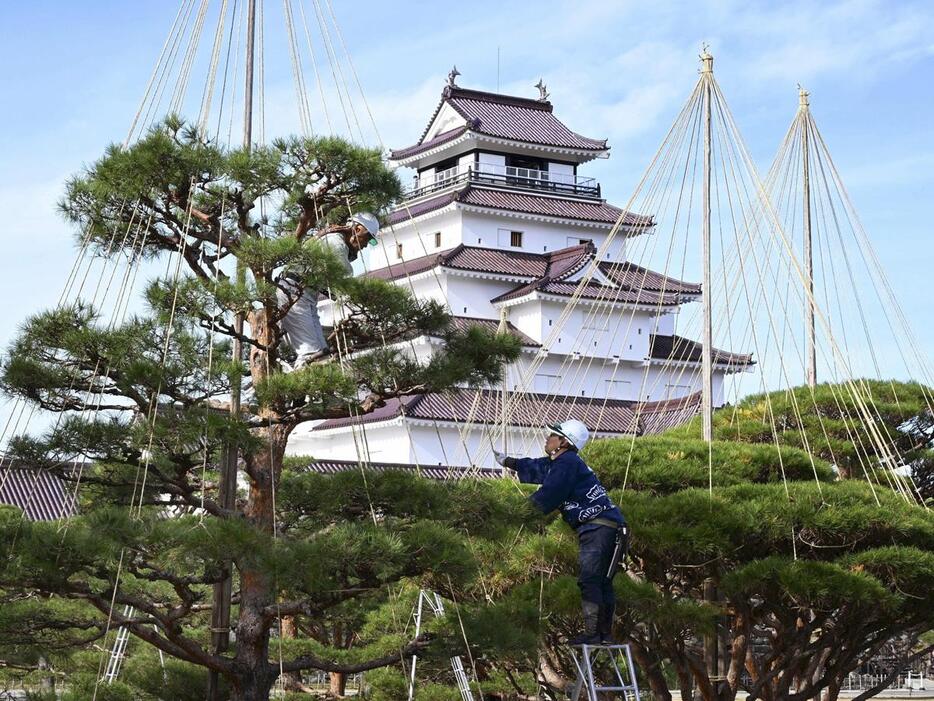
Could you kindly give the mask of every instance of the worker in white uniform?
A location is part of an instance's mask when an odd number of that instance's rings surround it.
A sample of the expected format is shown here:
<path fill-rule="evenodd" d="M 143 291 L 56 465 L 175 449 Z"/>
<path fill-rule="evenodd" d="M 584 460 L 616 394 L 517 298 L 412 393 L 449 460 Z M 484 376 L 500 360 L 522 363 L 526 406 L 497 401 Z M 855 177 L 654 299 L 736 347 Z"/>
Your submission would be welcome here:
<path fill-rule="evenodd" d="M 303 289 L 298 279 L 286 273 L 280 277 L 277 295 L 280 310 L 287 310 L 282 320 L 282 326 L 286 339 L 298 355 L 292 369 L 297 369 L 328 353 L 328 344 L 319 317 L 317 305 L 318 291 L 308 288 Z M 380 224 L 374 214 L 367 212 L 361 212 L 352 216 L 346 224 L 329 227 L 314 234 L 324 245 L 331 249 L 344 264 L 348 275 L 352 274 L 352 261 L 356 260 L 360 251 L 368 245 L 376 245 Z"/>

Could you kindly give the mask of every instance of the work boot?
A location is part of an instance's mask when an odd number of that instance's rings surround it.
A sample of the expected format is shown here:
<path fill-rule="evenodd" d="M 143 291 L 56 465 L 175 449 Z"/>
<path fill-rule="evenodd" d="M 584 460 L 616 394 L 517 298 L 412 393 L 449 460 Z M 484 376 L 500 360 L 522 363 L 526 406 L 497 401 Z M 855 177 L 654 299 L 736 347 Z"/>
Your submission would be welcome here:
<path fill-rule="evenodd" d="M 569 645 L 598 645 L 601 641 L 601 637 L 599 631 L 599 618 L 600 608 L 598 604 L 586 601 L 582 602 L 583 620 L 583 629 L 582 633 L 569 640 Z"/>
<path fill-rule="evenodd" d="M 598 621 L 598 631 L 600 638 L 602 644 L 612 645 L 617 644 L 612 635 L 612 630 L 615 611 L 615 607 L 600 607 Z"/>

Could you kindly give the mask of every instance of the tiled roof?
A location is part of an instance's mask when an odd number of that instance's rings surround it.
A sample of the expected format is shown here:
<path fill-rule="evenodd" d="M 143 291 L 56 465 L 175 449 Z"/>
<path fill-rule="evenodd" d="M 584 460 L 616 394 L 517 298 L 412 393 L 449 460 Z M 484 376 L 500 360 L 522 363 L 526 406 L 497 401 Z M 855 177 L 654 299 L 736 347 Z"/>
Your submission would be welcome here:
<path fill-rule="evenodd" d="M 702 291 L 702 284 L 683 281 L 651 270 L 627 261 L 622 263 L 604 261 L 599 264 L 598 269 L 615 283 L 631 289 L 645 289 L 660 292 L 676 293 L 687 295 L 700 295 Z"/>
<path fill-rule="evenodd" d="M 698 362 L 702 361 L 703 346 L 699 342 L 679 336 L 652 335 L 649 341 L 649 357 L 658 360 L 669 360 L 683 362 Z M 751 354 L 741 354 L 712 348 L 712 360 L 714 364 L 733 366 L 746 366 L 754 364 Z"/>
<path fill-rule="evenodd" d="M 490 300 L 493 304 L 520 298 L 535 292 L 570 298 L 577 294 L 579 299 L 596 300 L 600 302 L 648 306 L 669 307 L 679 305 L 685 301 L 679 293 L 661 293 L 646 289 L 634 289 L 622 287 L 612 287 L 590 281 L 579 290 L 580 282 L 553 281 L 547 277 L 528 284 L 522 285 Z"/>
<path fill-rule="evenodd" d="M 655 434 L 682 424 L 700 411 L 699 393 L 680 399 L 648 402 L 535 394 L 529 393 L 524 395 L 513 408 L 510 417 L 510 425 L 535 428 L 573 416 L 583 421 L 589 429 L 603 435 L 642 435 Z M 461 389 L 450 395 L 432 394 L 412 396 L 387 401 L 386 405 L 369 414 L 356 418 L 329 419 L 316 426 L 313 430 L 318 431 L 355 425 L 377 423 L 402 416 L 423 420 L 460 423 L 470 418 L 476 424 L 496 424 L 501 421 L 502 399 L 499 392 L 489 390 Z M 476 407 L 471 415 L 471 409 L 477 401 Z"/>
<path fill-rule="evenodd" d="M 520 251 L 474 247 L 462 245 L 434 254 L 396 264 L 367 273 L 371 277 L 392 280 L 414 275 L 438 267 L 529 279 L 517 287 L 491 300 L 495 303 L 522 297 L 536 291 L 559 296 L 570 297 L 575 293 L 579 283 L 563 279 L 580 271 L 593 259 L 596 249 L 591 242 L 551 252 L 539 254 Z M 689 297 L 700 294 L 700 285 L 681 281 L 627 262 L 621 263 L 603 262 L 597 265 L 601 271 L 619 287 L 610 287 L 593 280 L 580 292 L 581 298 L 628 304 L 671 306 L 683 303 Z"/>
<path fill-rule="evenodd" d="M 469 467 L 399 463 L 362 463 L 351 460 L 314 460 L 306 467 L 305 471 L 328 475 L 346 472 L 363 470 L 375 472 L 397 471 L 415 473 L 426 478 L 438 480 L 446 480 L 459 479 L 466 477 L 476 477 L 484 479 L 490 479 L 502 476 L 502 470 L 497 468 Z"/>
<path fill-rule="evenodd" d="M 427 131 L 444 105 L 448 104 L 468 122 L 463 129 L 489 136 L 520 142 L 599 153 L 607 150 L 606 140 L 588 138 L 574 132 L 554 116 L 551 102 L 473 90 L 454 86 L 445 88 L 442 98 L 417 144 L 406 148 L 392 151 L 391 156 L 392 160 L 400 160 L 427 150 L 434 147 L 439 136 L 445 136 L 445 141 L 455 139 L 451 130 L 424 142 Z"/>
<path fill-rule="evenodd" d="M 553 264 L 567 266 L 567 259 L 587 261 L 587 255 L 592 255 L 594 250 L 592 244 L 583 244 L 548 253 L 541 254 L 518 251 L 467 246 L 461 244 L 451 249 L 369 272 L 369 276 L 385 279 L 395 279 L 425 271 L 438 266 L 448 268 L 533 279 L 546 275 Z"/>
<path fill-rule="evenodd" d="M 470 206 L 503 210 L 546 217 L 598 223 L 612 226 L 622 217 L 622 225 L 646 228 L 652 225 L 651 217 L 627 212 L 602 200 L 583 200 L 535 195 L 529 193 L 469 186 L 426 200 L 398 207 L 387 216 L 387 224 L 392 225 L 401 223 L 442 208 L 454 202 Z"/>
<path fill-rule="evenodd" d="M 390 155 L 391 160 L 400 160 L 427 151 L 456 139 L 465 133 L 468 129 L 470 125 L 466 124 L 438 134 L 429 140 L 418 144 L 401 149 L 393 150 Z"/>
<path fill-rule="evenodd" d="M 699 392 L 680 399 L 666 400 L 641 403 L 638 410 L 638 419 L 640 427 L 640 435 L 654 435 L 686 423 L 701 411 L 701 396 Z"/>
<path fill-rule="evenodd" d="M 651 218 L 627 212 L 602 200 L 586 201 L 553 197 L 546 197 L 510 191 L 484 188 L 467 187 L 458 198 L 458 201 L 469 205 L 527 213 L 551 217 L 603 223 L 613 225 L 622 217 L 622 225 L 633 226 L 651 226 Z"/>
<path fill-rule="evenodd" d="M 26 518 L 36 521 L 55 520 L 73 515 L 75 508 L 72 485 L 47 471 L 34 468 L 12 465 L 0 468 L 0 504 L 7 504 L 17 507 L 23 511 Z"/>
<path fill-rule="evenodd" d="M 385 406 L 356 419 L 348 418 L 330 419 L 316 426 L 314 430 L 325 430 L 360 423 L 375 423 L 404 415 L 411 418 L 433 421 L 462 422 L 472 419 L 472 423 L 497 423 L 501 414 L 502 400 L 500 393 L 492 390 L 461 389 L 449 394 L 430 394 L 410 396 L 387 401 Z M 524 394 L 511 412 L 510 425 L 534 427 L 565 419 L 572 414 L 592 426 L 599 424 L 602 433 L 630 434 L 636 431 L 635 414 L 630 401 L 534 394 Z M 476 401 L 476 408 L 471 412 Z"/>

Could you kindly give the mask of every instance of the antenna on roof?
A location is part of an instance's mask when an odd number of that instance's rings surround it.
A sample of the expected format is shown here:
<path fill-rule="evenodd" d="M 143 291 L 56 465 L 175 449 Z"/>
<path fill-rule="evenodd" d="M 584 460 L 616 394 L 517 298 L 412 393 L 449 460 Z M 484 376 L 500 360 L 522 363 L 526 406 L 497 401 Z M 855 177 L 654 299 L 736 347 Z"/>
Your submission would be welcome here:
<path fill-rule="evenodd" d="M 457 87 L 455 81 L 457 77 L 461 75 L 460 73 L 455 65 L 449 73 L 448 78 L 447 87 Z"/>
<path fill-rule="evenodd" d="M 542 78 L 540 78 L 538 82 L 535 86 L 539 91 L 539 96 L 538 100 L 541 102 L 545 102 L 548 100 L 549 94 Z"/>

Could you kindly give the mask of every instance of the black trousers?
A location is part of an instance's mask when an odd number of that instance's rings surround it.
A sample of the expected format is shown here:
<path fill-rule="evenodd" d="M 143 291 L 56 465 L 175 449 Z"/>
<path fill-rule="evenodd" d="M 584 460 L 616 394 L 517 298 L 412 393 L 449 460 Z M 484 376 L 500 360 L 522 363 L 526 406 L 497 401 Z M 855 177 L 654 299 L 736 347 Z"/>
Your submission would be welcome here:
<path fill-rule="evenodd" d="M 615 547 L 617 529 L 606 526 L 598 525 L 589 527 L 579 533 L 579 572 L 578 583 L 583 601 L 596 604 L 602 608 L 612 610 L 615 606 L 615 596 L 612 581 L 607 575 Z"/>

